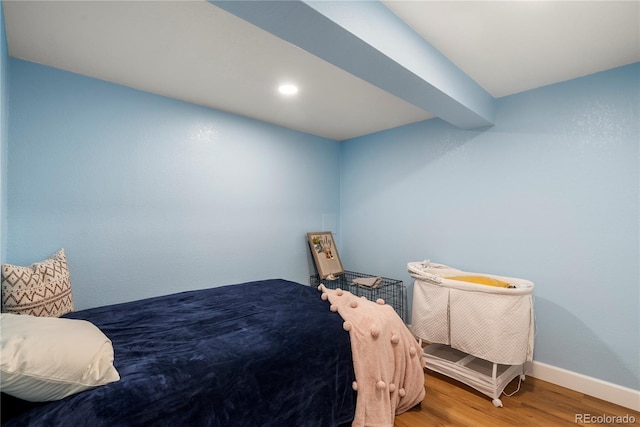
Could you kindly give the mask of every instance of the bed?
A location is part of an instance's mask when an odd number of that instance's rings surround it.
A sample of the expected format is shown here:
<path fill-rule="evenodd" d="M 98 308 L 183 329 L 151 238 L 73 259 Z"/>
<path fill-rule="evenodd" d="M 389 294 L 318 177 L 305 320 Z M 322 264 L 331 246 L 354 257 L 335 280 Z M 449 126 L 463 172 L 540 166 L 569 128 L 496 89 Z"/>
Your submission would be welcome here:
<path fill-rule="evenodd" d="M 354 375 L 349 336 L 343 329 L 340 315 L 329 310 L 314 288 L 283 280 L 267 280 L 181 293 L 74 312 L 62 317 L 89 320 L 111 339 L 115 355 L 114 365 L 120 374 L 119 381 L 73 395 L 55 402 L 31 403 L 3 395 L 2 410 L 3 426 L 67 425 L 118 426 L 150 425 L 237 426 L 334 426 L 353 420 L 356 398 L 352 386 Z"/>
<path fill-rule="evenodd" d="M 318 289 L 285 280 L 275 279 L 191 291 L 69 313 L 62 318 L 87 320 L 97 327 L 111 340 L 115 356 L 113 364 L 120 376 L 119 380 L 51 402 L 28 402 L 2 393 L 2 426 L 69 426 L 73 425 L 110 426 L 180 426 L 340 426 L 357 418 L 357 392 L 350 334 L 341 315 L 331 308 Z M 368 423 L 365 415 L 352 425 Z M 425 396 L 410 396 L 416 404 Z"/>

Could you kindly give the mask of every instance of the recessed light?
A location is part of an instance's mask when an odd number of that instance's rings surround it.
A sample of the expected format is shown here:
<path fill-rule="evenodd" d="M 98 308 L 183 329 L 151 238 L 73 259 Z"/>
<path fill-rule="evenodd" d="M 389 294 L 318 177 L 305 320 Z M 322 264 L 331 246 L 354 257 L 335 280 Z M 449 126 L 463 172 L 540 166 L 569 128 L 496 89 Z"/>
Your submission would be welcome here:
<path fill-rule="evenodd" d="M 290 84 L 283 84 L 279 86 L 278 90 L 281 94 L 291 96 L 289 95 L 294 95 L 298 93 L 298 88 L 296 85 Z"/>

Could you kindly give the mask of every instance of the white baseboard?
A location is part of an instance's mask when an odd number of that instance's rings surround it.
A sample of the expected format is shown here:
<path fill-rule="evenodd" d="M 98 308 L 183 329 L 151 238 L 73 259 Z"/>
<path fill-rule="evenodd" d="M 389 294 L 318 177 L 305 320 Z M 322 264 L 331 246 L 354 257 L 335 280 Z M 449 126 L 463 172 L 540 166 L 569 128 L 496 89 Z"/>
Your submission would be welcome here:
<path fill-rule="evenodd" d="M 628 388 L 581 374 L 570 371 L 540 362 L 534 361 L 527 375 L 573 390 L 640 412 L 640 391 Z"/>

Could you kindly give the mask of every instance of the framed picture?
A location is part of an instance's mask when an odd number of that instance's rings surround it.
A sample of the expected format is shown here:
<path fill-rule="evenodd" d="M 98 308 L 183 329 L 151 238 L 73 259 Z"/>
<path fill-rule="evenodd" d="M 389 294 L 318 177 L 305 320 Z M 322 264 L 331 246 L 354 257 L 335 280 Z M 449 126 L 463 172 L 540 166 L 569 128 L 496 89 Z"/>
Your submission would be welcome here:
<path fill-rule="evenodd" d="M 308 240 L 318 273 L 321 279 L 326 279 L 329 275 L 337 276 L 343 274 L 344 272 L 333 237 L 332 233 L 328 231 L 326 232 L 311 232 L 307 233 Z"/>

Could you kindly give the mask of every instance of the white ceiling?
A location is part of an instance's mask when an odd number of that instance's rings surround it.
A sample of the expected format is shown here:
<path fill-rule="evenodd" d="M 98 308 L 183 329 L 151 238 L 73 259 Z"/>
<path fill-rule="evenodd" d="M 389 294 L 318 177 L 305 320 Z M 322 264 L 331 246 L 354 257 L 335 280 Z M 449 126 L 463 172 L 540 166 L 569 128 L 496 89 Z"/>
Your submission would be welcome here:
<path fill-rule="evenodd" d="M 427 119 L 433 115 L 346 72 L 203 0 L 139 1 L 59 1 L 3 0 L 9 52 L 12 56 L 177 99 L 245 116 L 337 140 L 342 140 Z M 640 1 L 384 1 L 385 5 L 493 96 L 500 97 L 640 61 Z M 291 81 L 300 86 L 300 93 L 296 97 L 284 98 L 277 93 L 278 83 Z"/>

